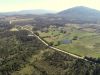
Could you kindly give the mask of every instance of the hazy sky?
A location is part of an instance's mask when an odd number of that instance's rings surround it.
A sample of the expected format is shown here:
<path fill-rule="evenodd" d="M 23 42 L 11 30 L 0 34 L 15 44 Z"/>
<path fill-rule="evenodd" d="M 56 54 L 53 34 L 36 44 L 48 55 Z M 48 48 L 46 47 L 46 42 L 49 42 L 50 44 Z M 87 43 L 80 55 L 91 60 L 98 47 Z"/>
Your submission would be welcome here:
<path fill-rule="evenodd" d="M 100 10 L 100 0 L 0 0 L 0 12 L 4 12 L 13 11 L 25 10 L 30 9 L 28 10 L 33 9 L 45 9 L 50 10 L 59 11 L 70 8 L 76 6 L 85 6 L 97 9 L 98 10 Z"/>

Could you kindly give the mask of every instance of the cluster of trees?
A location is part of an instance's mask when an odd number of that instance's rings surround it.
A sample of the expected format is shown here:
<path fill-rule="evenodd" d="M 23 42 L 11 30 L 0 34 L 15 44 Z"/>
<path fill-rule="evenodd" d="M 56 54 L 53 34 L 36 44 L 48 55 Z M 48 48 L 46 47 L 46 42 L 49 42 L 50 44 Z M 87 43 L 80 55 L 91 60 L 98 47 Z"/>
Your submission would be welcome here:
<path fill-rule="evenodd" d="M 78 36 L 74 36 L 72 40 L 77 40 L 78 38 Z"/>
<path fill-rule="evenodd" d="M 28 63 L 28 58 L 32 56 L 32 55 L 36 50 L 45 49 L 44 43 L 43 45 L 42 42 L 37 39 L 36 37 L 32 36 L 28 36 L 29 32 L 27 31 L 22 30 L 18 31 L 10 32 L 11 31 L 0 32 L 0 75 L 10 75 L 12 72 L 20 70 L 21 68 L 25 66 L 26 63 Z"/>
<path fill-rule="evenodd" d="M 70 56 L 71 55 L 66 55 L 66 54 L 54 51 L 55 52 L 51 52 L 52 50 L 49 51 L 44 53 L 44 57 L 45 57 L 44 61 L 48 62 L 51 67 L 52 65 L 52 68 L 56 67 L 56 71 L 55 73 L 55 70 L 51 72 L 53 73 L 54 71 L 55 75 L 57 75 L 57 73 L 56 72 L 59 72 L 60 75 L 100 75 L 100 64 L 96 64 L 82 60 L 83 59 L 76 59 Z M 58 67 L 59 69 L 60 67 L 60 73 L 59 71 Z"/>
<path fill-rule="evenodd" d="M 8 21 L 0 21 L 0 32 L 7 30 L 8 30 L 14 26 L 10 25 Z"/>
<path fill-rule="evenodd" d="M 59 41 L 58 40 L 55 44 L 53 41 L 48 43 L 50 46 L 54 46 L 52 45 L 57 46 L 58 46 L 62 43 Z"/>
<path fill-rule="evenodd" d="M 90 57 L 85 56 L 84 58 L 95 63 L 100 63 L 100 58 L 96 58 Z"/>

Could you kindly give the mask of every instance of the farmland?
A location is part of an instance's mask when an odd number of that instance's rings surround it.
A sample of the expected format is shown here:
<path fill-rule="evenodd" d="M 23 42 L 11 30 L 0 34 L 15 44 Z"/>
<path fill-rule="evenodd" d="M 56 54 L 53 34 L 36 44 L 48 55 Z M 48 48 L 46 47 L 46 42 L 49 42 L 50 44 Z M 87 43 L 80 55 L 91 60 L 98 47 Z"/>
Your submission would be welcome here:
<path fill-rule="evenodd" d="M 100 34 L 96 32 L 96 29 L 92 28 L 88 29 L 87 27 L 87 30 L 84 26 L 82 29 L 80 25 L 80 27 L 76 25 L 67 25 L 63 27 L 61 27 L 51 26 L 47 28 L 42 29 L 44 30 L 38 31 L 38 32 L 41 37 L 49 43 L 53 43 L 51 44 L 56 47 L 65 51 L 72 52 L 70 53 L 76 54 L 82 56 L 83 56 L 96 57 L 94 58 L 100 57 L 100 52 L 99 48 L 100 50 L 99 44 L 100 46 Z"/>

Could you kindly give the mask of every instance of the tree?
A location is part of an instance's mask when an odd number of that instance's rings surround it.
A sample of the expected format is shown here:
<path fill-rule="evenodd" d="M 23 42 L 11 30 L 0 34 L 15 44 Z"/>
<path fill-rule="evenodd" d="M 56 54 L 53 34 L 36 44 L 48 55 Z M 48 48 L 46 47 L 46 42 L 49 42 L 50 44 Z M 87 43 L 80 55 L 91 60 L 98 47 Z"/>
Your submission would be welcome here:
<path fill-rule="evenodd" d="M 78 38 L 78 36 L 74 36 L 73 39 L 73 40 L 77 40 Z"/>
<path fill-rule="evenodd" d="M 60 41 L 56 41 L 58 42 L 54 45 L 56 46 L 59 46 L 61 44 Z"/>
<path fill-rule="evenodd" d="M 51 47 L 54 43 L 55 42 L 50 42 L 49 44 Z"/>
<path fill-rule="evenodd" d="M 39 36 L 39 33 L 37 32 L 33 32 L 38 36 Z"/>
<path fill-rule="evenodd" d="M 35 26 L 34 28 L 33 26 L 32 31 L 37 31 L 38 30 Z"/>

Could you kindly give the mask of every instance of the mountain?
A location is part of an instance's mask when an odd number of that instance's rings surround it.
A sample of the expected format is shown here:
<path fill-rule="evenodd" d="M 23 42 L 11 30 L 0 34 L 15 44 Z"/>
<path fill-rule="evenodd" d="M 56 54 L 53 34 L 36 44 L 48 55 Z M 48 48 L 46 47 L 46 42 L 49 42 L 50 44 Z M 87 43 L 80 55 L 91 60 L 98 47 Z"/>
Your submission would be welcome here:
<path fill-rule="evenodd" d="M 0 15 L 23 15 L 28 14 L 41 15 L 52 13 L 54 13 L 54 11 L 45 10 L 39 9 L 35 9 L 37 10 L 25 10 L 14 12 L 8 12 L 0 13 Z"/>
<path fill-rule="evenodd" d="M 99 11 L 95 9 L 90 8 L 82 6 L 76 6 L 78 7 L 74 7 L 60 12 L 58 13 L 61 14 L 66 15 L 70 13 L 71 14 L 84 14 L 86 15 L 89 14 L 87 15 L 92 14 L 92 15 L 95 14 L 93 15 L 99 14 L 100 16 L 100 11 Z"/>
<path fill-rule="evenodd" d="M 22 14 L 32 14 L 41 15 L 45 14 L 54 13 L 53 11 L 45 10 L 39 9 L 35 9 L 37 10 L 24 10 L 17 13 Z"/>
<path fill-rule="evenodd" d="M 76 6 L 78 7 L 69 8 L 71 9 L 64 10 L 58 13 L 58 15 L 66 19 L 68 19 L 72 21 L 99 21 L 100 19 L 100 11 L 90 8 L 82 6 Z"/>

